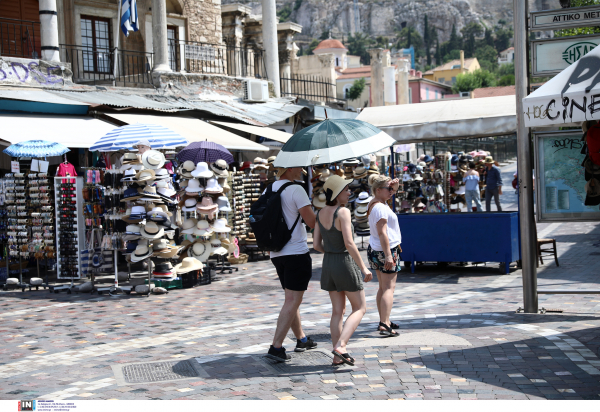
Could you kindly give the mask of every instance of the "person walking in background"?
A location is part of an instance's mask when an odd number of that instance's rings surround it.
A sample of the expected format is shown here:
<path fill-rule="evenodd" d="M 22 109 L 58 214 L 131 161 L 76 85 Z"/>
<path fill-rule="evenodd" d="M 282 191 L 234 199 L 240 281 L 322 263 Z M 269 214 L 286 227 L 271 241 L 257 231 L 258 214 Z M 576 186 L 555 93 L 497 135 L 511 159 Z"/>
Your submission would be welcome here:
<path fill-rule="evenodd" d="M 364 281 L 368 282 L 373 278 L 370 271 L 362 260 L 353 239 L 354 235 L 350 211 L 345 206 L 348 202 L 351 193 L 348 187 L 354 179 L 344 179 L 336 174 L 328 178 L 323 188 L 326 195 L 326 206 L 317 213 L 315 230 L 313 236 L 313 245 L 314 249 L 324 254 L 321 277 L 321 289 L 329 292 L 332 305 L 332 312 L 330 326 L 333 348 L 334 360 L 333 365 L 347 364 L 354 365 L 354 359 L 347 352 L 346 347 L 350 338 L 358 326 L 366 311 L 366 302 L 361 273 L 364 277 Z M 346 305 L 346 296 L 350 302 L 353 311 L 343 323 Z"/>
<path fill-rule="evenodd" d="M 499 195 L 502 194 L 502 187 L 503 183 L 500 169 L 494 163 L 492 156 L 487 156 L 485 160 L 485 164 L 487 169 L 486 174 L 485 200 L 486 202 L 486 212 L 491 212 L 491 200 L 493 196 L 498 211 L 502 211 L 500 203 Z"/>
<path fill-rule="evenodd" d="M 480 180 L 479 174 L 476 170 L 476 166 L 474 162 L 469 162 L 469 170 L 463 180 L 465 183 L 465 196 L 467 208 L 468 213 L 473 211 L 471 201 L 474 201 L 477 211 L 478 212 L 482 212 L 482 208 L 480 200 L 479 180 Z"/>
<path fill-rule="evenodd" d="M 281 194 L 281 204 L 285 220 L 288 228 L 293 230 L 291 238 L 287 244 L 278 252 L 270 252 L 271 261 L 275 267 L 281 284 L 285 292 L 285 299 L 277 321 L 277 327 L 272 344 L 269 349 L 267 357 L 282 362 L 290 361 L 291 357 L 282 345 L 290 327 L 297 339 L 295 351 L 300 352 L 317 347 L 317 343 L 305 335 L 302 329 L 299 308 L 312 275 L 312 261 L 307 243 L 307 232 L 301 223 L 300 218 L 312 229 L 315 225 L 315 215 L 312 209 L 310 201 L 303 187 L 299 184 L 292 184 L 284 188 Z M 272 190 L 276 192 L 287 183 L 292 183 L 302 178 L 302 168 L 280 168 L 277 174 L 278 180 L 272 184 Z"/>
<path fill-rule="evenodd" d="M 382 335 L 393 336 L 400 336 L 394 330 L 400 327 L 390 320 L 397 273 L 401 268 L 401 258 L 400 254 L 401 234 L 398 219 L 387 203 L 397 191 L 399 186 L 398 179 L 391 180 L 389 177 L 381 175 L 373 179 L 371 189 L 374 199 L 369 203 L 368 210 L 370 233 L 370 237 L 368 249 L 368 258 L 371 269 L 376 270 L 379 284 L 376 300 L 380 318 L 378 329 Z"/>

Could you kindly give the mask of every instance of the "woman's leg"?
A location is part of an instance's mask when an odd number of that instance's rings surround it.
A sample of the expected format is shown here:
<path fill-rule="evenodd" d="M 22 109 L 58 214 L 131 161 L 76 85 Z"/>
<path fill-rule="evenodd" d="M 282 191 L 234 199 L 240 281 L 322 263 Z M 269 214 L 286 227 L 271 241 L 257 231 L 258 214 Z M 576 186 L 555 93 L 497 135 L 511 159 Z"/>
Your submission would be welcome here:
<path fill-rule="evenodd" d="M 366 302 L 364 290 L 354 292 L 344 292 L 351 304 L 352 308 L 352 312 L 348 317 L 345 322 L 338 341 L 334 341 L 334 349 L 341 353 L 347 353 L 346 347 L 349 340 L 361 321 L 366 311 Z"/>
<path fill-rule="evenodd" d="M 393 305 L 393 299 L 396 281 L 397 273 L 389 274 L 385 274 L 378 270 L 377 274 L 379 285 L 379 289 L 378 294 L 381 293 L 381 297 L 379 307 L 380 322 L 390 325 L 390 315 Z M 381 326 L 379 330 L 384 330 Z"/>
<path fill-rule="evenodd" d="M 332 305 L 332 314 L 330 322 L 330 327 L 332 342 L 334 348 L 339 339 L 342 332 L 343 322 L 343 317 L 345 313 L 346 302 L 346 298 L 344 292 L 331 291 L 329 292 Z"/>

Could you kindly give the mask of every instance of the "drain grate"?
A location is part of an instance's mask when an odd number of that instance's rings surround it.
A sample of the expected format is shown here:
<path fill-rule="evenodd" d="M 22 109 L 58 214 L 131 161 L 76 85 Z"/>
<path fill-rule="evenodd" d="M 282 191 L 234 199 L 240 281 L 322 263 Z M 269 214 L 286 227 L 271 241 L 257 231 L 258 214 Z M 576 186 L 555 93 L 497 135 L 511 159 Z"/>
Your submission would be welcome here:
<path fill-rule="evenodd" d="M 282 291 L 281 287 L 275 286 L 249 285 L 251 286 L 247 286 L 234 288 L 224 289 L 220 291 L 230 293 L 253 294 L 257 294 L 269 292 L 279 290 L 277 291 Z"/>
<path fill-rule="evenodd" d="M 143 383 L 169 381 L 194 377 L 199 375 L 188 361 L 171 361 L 169 362 L 161 362 L 134 364 L 123 366 L 122 371 L 125 382 L 130 383 Z"/>
<path fill-rule="evenodd" d="M 260 358 L 277 372 L 283 374 L 295 374 L 318 373 L 329 373 L 337 368 L 331 366 L 332 360 L 333 358 L 320 351 L 313 350 L 300 353 L 290 353 L 292 359 L 288 362 L 277 362 L 264 357 Z"/>

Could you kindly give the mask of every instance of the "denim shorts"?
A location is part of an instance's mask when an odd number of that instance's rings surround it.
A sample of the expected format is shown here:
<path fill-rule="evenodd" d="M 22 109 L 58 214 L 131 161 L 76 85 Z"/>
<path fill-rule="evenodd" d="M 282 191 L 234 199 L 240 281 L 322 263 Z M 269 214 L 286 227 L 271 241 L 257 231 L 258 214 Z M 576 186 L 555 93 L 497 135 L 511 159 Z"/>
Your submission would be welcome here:
<path fill-rule="evenodd" d="M 391 249 L 392 257 L 396 266 L 392 268 L 392 270 L 388 271 L 384 269 L 385 263 L 385 255 L 383 251 L 376 251 L 372 249 L 370 244 L 367 251 L 369 264 L 371 269 L 377 270 L 381 272 L 381 273 L 392 274 L 396 273 L 400 271 L 402 266 L 401 255 L 401 250 L 399 245 Z"/>

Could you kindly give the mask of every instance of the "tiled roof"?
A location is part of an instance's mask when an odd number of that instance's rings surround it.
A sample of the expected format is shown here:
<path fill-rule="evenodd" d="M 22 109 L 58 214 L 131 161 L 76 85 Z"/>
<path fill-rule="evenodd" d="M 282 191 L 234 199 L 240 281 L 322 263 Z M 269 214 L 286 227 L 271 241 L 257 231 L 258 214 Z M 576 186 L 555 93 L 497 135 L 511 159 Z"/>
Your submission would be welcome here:
<path fill-rule="evenodd" d="M 336 78 L 338 79 L 360 78 L 362 77 L 370 77 L 371 73 L 371 67 L 369 66 L 360 66 L 362 67 L 354 68 L 348 68 L 343 70 L 341 75 Z"/>
<path fill-rule="evenodd" d="M 480 88 L 473 90 L 473 98 L 477 98 L 494 97 L 500 96 L 515 95 L 515 85 L 509 86 L 502 86 L 494 87 Z"/>
<path fill-rule="evenodd" d="M 338 40 L 334 39 L 326 39 L 319 43 L 319 45 L 313 50 L 328 49 L 332 49 L 330 48 L 339 49 L 345 49 L 347 50 L 345 46 Z"/>
<path fill-rule="evenodd" d="M 449 70 L 451 70 L 453 66 L 458 65 L 460 65 L 460 59 L 456 59 L 448 62 L 440 66 L 436 67 L 429 71 L 424 74 L 431 74 L 436 71 Z M 476 60 L 476 58 L 469 58 L 464 60 L 464 65 L 467 70 Z"/>

